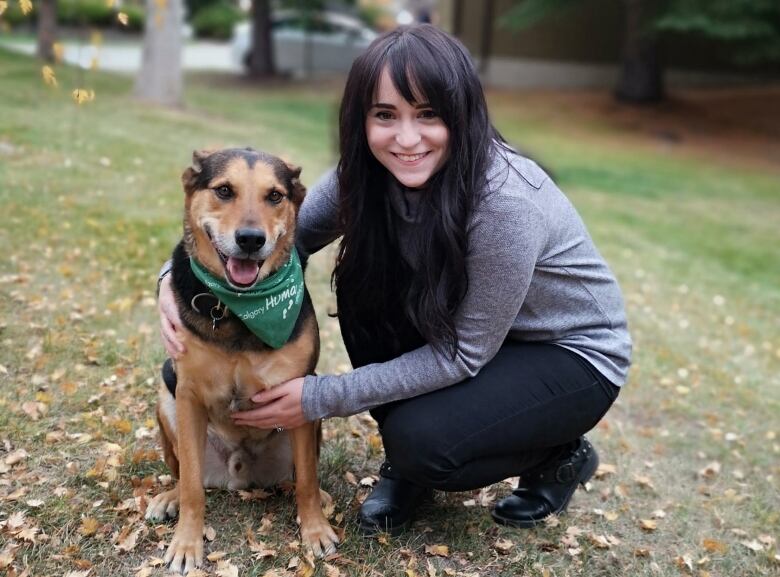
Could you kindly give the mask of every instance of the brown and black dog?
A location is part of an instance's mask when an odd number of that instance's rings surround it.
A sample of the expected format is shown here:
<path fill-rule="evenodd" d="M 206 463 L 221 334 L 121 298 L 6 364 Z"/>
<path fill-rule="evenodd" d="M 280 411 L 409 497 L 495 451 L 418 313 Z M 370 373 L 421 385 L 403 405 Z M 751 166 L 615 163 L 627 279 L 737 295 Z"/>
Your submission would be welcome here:
<path fill-rule="evenodd" d="M 205 501 L 204 487 L 239 489 L 255 486 L 267 487 L 294 478 L 302 541 L 320 556 L 333 552 L 339 539 L 323 514 L 317 471 L 320 435 L 319 420 L 289 431 L 236 426 L 229 415 L 234 411 L 252 408 L 252 395 L 293 378 L 313 373 L 319 354 L 318 326 L 308 292 L 303 288 L 303 301 L 290 338 L 277 349 L 266 344 L 216 298 L 194 274 L 189 261 L 193 256 L 208 272 L 239 291 L 248 290 L 287 263 L 293 250 L 297 213 L 306 192 L 299 180 L 300 171 L 276 157 L 250 149 L 228 149 L 211 152 L 194 152 L 193 163 L 181 176 L 185 193 L 184 235 L 173 254 L 172 285 L 184 329 L 181 339 L 187 351 L 175 361 L 176 387 L 160 386 L 157 410 L 165 461 L 179 481 L 175 488 L 156 496 L 147 507 L 146 518 L 156 522 L 179 514 L 179 521 L 165 557 L 171 568 L 185 573 L 202 563 Z"/>

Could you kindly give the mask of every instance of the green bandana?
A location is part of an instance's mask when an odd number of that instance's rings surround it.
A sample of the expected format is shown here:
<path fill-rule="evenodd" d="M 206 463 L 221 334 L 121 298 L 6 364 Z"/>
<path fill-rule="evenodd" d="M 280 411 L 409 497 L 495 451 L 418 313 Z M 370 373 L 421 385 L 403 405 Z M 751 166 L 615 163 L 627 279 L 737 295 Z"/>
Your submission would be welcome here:
<path fill-rule="evenodd" d="M 259 338 L 265 343 L 274 348 L 279 348 L 286 343 L 292 332 L 302 306 L 304 287 L 303 272 L 296 249 L 293 247 L 289 260 L 277 272 L 256 284 L 251 290 L 237 291 L 228 285 L 225 281 L 214 276 L 192 257 L 190 259 L 191 268 L 197 278 L 222 302 Z"/>

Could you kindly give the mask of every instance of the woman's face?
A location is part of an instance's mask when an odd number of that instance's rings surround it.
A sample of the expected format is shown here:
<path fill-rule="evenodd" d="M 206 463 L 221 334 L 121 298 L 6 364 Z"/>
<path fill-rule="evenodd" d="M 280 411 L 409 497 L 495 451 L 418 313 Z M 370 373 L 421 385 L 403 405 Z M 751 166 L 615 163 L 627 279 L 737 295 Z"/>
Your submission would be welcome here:
<path fill-rule="evenodd" d="M 386 67 L 381 75 L 376 95 L 366 119 L 366 134 L 369 147 L 375 158 L 404 186 L 410 188 L 421 188 L 443 166 L 448 156 L 449 130 L 437 113 L 425 102 L 408 103 L 394 86 Z"/>

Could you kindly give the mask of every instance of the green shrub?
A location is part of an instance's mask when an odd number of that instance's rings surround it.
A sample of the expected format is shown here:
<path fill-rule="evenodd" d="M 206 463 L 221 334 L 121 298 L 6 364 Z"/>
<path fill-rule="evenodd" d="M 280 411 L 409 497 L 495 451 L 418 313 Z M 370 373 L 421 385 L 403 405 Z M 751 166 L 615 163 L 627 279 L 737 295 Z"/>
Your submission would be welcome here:
<path fill-rule="evenodd" d="M 190 20 L 195 36 L 201 38 L 208 38 L 224 40 L 229 39 L 232 35 L 233 25 L 245 18 L 238 8 L 226 0 L 223 0 L 218 3 L 212 4 L 203 8 L 192 16 Z"/>

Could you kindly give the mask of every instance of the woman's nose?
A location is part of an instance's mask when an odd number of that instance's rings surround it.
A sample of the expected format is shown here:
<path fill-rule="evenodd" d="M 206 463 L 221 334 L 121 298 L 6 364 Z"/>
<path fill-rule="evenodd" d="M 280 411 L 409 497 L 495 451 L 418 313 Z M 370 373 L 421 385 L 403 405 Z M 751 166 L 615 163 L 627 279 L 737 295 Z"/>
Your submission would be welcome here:
<path fill-rule="evenodd" d="M 398 133 L 396 135 L 396 141 L 398 145 L 404 148 L 411 148 L 415 146 L 420 142 L 421 138 L 419 130 L 411 123 L 405 122 L 400 125 Z"/>

